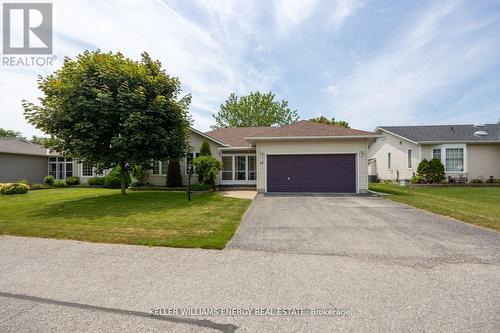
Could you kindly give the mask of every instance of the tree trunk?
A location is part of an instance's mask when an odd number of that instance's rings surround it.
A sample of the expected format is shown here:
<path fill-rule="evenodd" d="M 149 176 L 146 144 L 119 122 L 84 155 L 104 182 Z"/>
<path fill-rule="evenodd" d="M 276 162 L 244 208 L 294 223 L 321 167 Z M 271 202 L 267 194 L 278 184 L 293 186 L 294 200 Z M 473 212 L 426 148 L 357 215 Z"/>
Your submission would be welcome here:
<path fill-rule="evenodd" d="M 121 163 L 120 161 L 120 166 L 121 184 L 121 194 L 124 195 L 126 194 L 126 181 L 127 177 L 126 164 L 123 160 Z"/>

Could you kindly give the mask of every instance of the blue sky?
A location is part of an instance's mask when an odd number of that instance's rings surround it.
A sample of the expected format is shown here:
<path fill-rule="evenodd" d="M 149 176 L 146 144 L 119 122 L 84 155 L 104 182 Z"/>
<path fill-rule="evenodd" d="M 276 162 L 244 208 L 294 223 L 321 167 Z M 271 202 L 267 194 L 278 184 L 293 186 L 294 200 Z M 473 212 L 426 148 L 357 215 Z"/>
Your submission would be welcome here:
<path fill-rule="evenodd" d="M 60 66 L 64 56 L 73 57 L 86 49 L 100 49 L 106 51 L 119 51 L 137 60 L 143 50 L 161 61 L 168 73 L 180 78 L 185 92 L 193 95 L 191 110 L 195 128 L 206 131 L 213 122 L 212 115 L 232 91 L 241 95 L 257 90 L 274 92 L 278 98 L 288 100 L 291 107 L 297 109 L 302 119 L 323 115 L 348 121 L 355 128 L 372 130 L 378 125 L 434 124 L 455 123 L 491 123 L 500 120 L 500 1 L 384 1 L 344 0 L 211 1 L 207 0 L 193 1 L 81 1 L 54 1 L 54 52 L 58 58 L 53 67 L 29 68 L 0 66 L 0 127 L 20 130 L 27 136 L 41 134 L 24 121 L 20 102 L 23 97 L 33 102 L 39 94 L 36 88 L 36 75 L 46 75 Z"/>

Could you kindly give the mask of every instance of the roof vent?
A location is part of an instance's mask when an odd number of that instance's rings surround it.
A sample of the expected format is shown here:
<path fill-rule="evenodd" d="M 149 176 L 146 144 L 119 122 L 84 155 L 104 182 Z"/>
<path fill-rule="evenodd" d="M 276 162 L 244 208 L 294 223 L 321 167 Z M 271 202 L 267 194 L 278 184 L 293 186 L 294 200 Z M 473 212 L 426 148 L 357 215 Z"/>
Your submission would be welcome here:
<path fill-rule="evenodd" d="M 484 131 L 477 131 L 472 134 L 475 136 L 480 137 L 484 137 L 488 135 L 488 133 Z"/>

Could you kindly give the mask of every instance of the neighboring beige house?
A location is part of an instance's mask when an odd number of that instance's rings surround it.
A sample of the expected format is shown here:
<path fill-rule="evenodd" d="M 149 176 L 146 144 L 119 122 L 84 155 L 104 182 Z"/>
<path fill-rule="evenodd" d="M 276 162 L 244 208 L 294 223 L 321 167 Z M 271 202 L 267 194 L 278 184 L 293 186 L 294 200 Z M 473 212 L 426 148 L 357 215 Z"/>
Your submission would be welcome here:
<path fill-rule="evenodd" d="M 95 169 L 88 165 L 80 163 L 71 158 L 67 158 L 49 150 L 38 144 L 34 144 L 27 140 L 22 138 L 0 138 L 0 182 L 15 182 L 21 180 L 26 180 L 31 183 L 41 183 L 46 175 L 51 175 L 58 179 L 63 180 L 68 177 L 75 176 L 79 177 L 82 183 L 86 183 L 89 178 L 97 176 L 105 176 L 106 172 L 98 173 Z"/>
<path fill-rule="evenodd" d="M 419 126 L 380 126 L 374 131 L 382 136 L 369 145 L 369 164 L 368 171 L 370 176 L 376 176 L 382 180 L 397 180 L 410 179 L 416 172 L 419 162 L 424 158 L 428 160 L 435 158 L 439 158 L 445 167 L 446 176 L 454 178 L 463 177 L 470 179 L 481 177 L 487 179 L 491 177 L 500 179 L 500 124 L 488 124 L 484 125 L 441 125 Z"/>
<path fill-rule="evenodd" d="M 183 183 L 187 184 L 187 160 L 198 156 L 202 141 L 208 140 L 214 157 L 222 161 L 223 168 L 216 180 L 217 184 L 223 186 L 253 186 L 260 192 L 322 192 L 345 193 L 363 193 L 368 191 L 368 145 L 378 137 L 375 133 L 306 121 L 300 121 L 290 125 L 278 127 L 227 128 L 203 133 L 191 128 L 190 141 L 193 150 L 187 157 L 181 160 L 181 172 L 183 176 Z M 12 167 L 0 171 L 0 182 L 13 181 L 26 178 L 31 182 L 41 182 L 45 174 L 52 174 L 58 179 L 64 179 L 70 175 L 80 177 L 83 184 L 90 176 L 100 176 L 90 167 L 64 157 L 50 154 L 41 147 L 24 140 L 22 144 L 16 146 L 13 153 L 8 153 L 7 159 L 14 155 L 24 155 L 26 160 L 37 159 L 37 166 L 28 173 L 14 172 L 15 165 L 23 162 L 11 162 Z M 150 184 L 161 186 L 166 184 L 167 162 L 156 161 L 147 180 Z M 37 157 L 29 152 L 38 151 Z M 192 181 L 197 182 L 197 176 L 194 175 Z M 0 147 L 0 156 L 4 153 Z"/>

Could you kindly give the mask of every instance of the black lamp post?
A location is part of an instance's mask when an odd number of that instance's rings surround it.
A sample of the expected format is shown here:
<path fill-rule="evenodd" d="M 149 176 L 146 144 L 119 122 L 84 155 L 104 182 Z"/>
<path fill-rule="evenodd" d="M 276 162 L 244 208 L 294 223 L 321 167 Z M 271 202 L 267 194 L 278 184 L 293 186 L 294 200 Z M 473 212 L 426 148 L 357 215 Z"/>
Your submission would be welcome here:
<path fill-rule="evenodd" d="M 192 159 L 187 158 L 187 165 L 188 183 L 188 190 L 187 188 L 188 195 L 188 201 L 191 201 L 191 179 L 193 172 L 193 168 Z"/>

